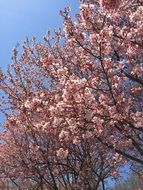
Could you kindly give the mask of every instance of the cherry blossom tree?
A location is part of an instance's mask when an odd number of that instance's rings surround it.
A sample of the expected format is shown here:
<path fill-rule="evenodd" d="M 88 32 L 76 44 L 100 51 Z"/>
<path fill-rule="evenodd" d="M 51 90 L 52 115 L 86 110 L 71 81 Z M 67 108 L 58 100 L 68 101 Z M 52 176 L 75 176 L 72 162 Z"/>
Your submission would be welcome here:
<path fill-rule="evenodd" d="M 3 126 L 4 130 L 1 134 L 0 157 L 0 165 L 1 189 L 7 189 L 13 188 L 22 189 L 38 189 L 42 190 L 47 189 L 53 190 L 64 189 L 98 189 L 102 184 L 102 189 L 105 189 L 104 181 L 110 177 L 119 178 L 119 168 L 129 162 L 135 170 L 141 173 L 143 164 L 143 127 L 142 129 L 143 119 L 142 105 L 143 99 L 142 92 L 143 80 L 143 35 L 142 37 L 143 23 L 142 19 L 143 13 L 143 2 L 140 0 L 127 0 L 123 1 L 113 0 L 104 1 L 90 0 L 84 0 L 80 2 L 80 10 L 76 17 L 76 22 L 72 21 L 69 8 L 65 8 L 61 13 L 64 25 L 63 29 L 57 29 L 53 38 L 49 31 L 41 44 L 37 43 L 34 36 L 32 40 L 26 39 L 23 45 L 23 50 L 20 59 L 16 47 L 13 51 L 13 63 L 7 70 L 7 75 L 0 73 L 1 83 L 1 91 L 6 94 L 1 99 L 1 111 L 6 115 L 6 120 Z"/>

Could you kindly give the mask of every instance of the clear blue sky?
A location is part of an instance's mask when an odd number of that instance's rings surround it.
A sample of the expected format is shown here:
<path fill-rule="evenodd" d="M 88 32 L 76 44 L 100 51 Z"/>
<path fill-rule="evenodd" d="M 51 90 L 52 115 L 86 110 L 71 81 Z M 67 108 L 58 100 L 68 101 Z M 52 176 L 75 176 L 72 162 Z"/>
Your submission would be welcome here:
<path fill-rule="evenodd" d="M 11 63 L 11 59 L 12 51 L 13 47 L 15 47 L 17 43 L 22 44 L 27 35 L 29 37 L 36 36 L 38 40 L 42 42 L 44 36 L 50 27 L 53 31 L 56 27 L 62 26 L 62 18 L 59 14 L 60 10 L 61 10 L 65 9 L 63 8 L 69 6 L 71 7 L 71 12 L 73 17 L 78 11 L 79 4 L 79 0 L 0 0 L 0 66 L 4 72 L 6 69 L 7 65 Z M 0 123 L 4 122 L 3 121 L 3 117 L 1 113 L 0 114 Z"/>
<path fill-rule="evenodd" d="M 78 10 L 79 4 L 78 0 L 0 0 L 0 66 L 5 72 L 6 65 L 10 63 L 11 63 L 11 52 L 13 47 L 18 43 L 22 44 L 22 43 L 26 36 L 30 37 L 35 36 L 36 36 L 41 42 L 43 37 L 46 33 L 49 28 L 53 29 L 56 28 L 62 24 L 62 19 L 59 15 L 59 11 L 65 7 L 70 6 L 72 10 L 72 17 Z"/>

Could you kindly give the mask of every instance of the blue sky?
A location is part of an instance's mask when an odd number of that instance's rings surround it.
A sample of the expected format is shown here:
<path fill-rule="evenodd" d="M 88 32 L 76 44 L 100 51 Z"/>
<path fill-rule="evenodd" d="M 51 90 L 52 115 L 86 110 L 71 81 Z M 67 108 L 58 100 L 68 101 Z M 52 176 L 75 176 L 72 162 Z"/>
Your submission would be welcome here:
<path fill-rule="evenodd" d="M 22 43 L 26 37 L 30 37 L 31 38 L 33 36 L 37 37 L 38 41 L 42 41 L 44 36 L 50 27 L 53 31 L 56 27 L 62 26 L 62 18 L 59 14 L 60 10 L 61 10 L 65 9 L 63 8 L 69 6 L 71 7 L 71 12 L 72 18 L 78 12 L 79 2 L 78 0 L 0 0 L 0 68 L 5 72 L 8 64 L 11 64 L 11 59 L 12 51 L 13 47 L 15 47 L 17 43 L 22 44 Z M 3 123 L 3 117 L 1 113 L 0 114 L 0 123 Z"/>
<path fill-rule="evenodd" d="M 22 44 L 22 43 L 26 36 L 30 37 L 35 36 L 37 37 L 39 41 L 42 41 L 43 36 L 45 35 L 49 28 L 53 29 L 58 27 L 62 25 L 62 19 L 59 15 L 59 11 L 65 7 L 70 6 L 72 10 L 72 17 L 77 11 L 78 13 L 78 0 L 0 0 L 0 66 L 5 72 L 6 66 L 6 65 L 11 63 L 11 56 L 12 48 L 18 43 Z"/>

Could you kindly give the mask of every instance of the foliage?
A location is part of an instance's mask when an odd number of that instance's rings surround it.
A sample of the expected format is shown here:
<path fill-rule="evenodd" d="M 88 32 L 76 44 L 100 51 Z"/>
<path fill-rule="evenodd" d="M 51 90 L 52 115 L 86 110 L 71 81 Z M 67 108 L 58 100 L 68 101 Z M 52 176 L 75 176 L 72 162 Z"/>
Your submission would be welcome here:
<path fill-rule="evenodd" d="M 1 100 L 1 104 L 5 105 L 0 109 L 6 116 L 6 120 L 4 126 L 4 131 L 1 135 L 0 156 L 0 188 L 6 190 L 10 188 L 12 184 L 18 189 L 38 189 L 42 190 L 46 189 L 53 190 L 63 189 L 74 190 L 80 189 L 95 190 L 102 186 L 102 190 L 106 189 L 104 183 L 110 177 L 119 178 L 119 168 L 129 162 L 131 163 L 135 170 L 141 173 L 143 165 L 143 127 L 142 129 L 143 119 L 142 104 L 143 98 L 142 94 L 143 78 L 143 38 L 142 34 L 143 26 L 142 18 L 143 12 L 143 4 L 141 0 L 127 0 L 123 1 L 113 0 L 104 0 L 100 1 L 94 0 L 82 0 L 80 6 L 80 12 L 76 15 L 77 21 L 73 22 L 69 14 L 69 7 L 60 13 L 63 17 L 64 28 L 56 31 L 54 37 L 50 36 L 50 31 L 44 38 L 44 42 L 39 45 L 34 37 L 31 41 L 27 38 L 23 45 L 23 51 L 19 59 L 17 48 L 13 49 L 13 63 L 7 71 L 7 75 L 0 74 L 1 79 L 0 88 L 6 95 Z"/>

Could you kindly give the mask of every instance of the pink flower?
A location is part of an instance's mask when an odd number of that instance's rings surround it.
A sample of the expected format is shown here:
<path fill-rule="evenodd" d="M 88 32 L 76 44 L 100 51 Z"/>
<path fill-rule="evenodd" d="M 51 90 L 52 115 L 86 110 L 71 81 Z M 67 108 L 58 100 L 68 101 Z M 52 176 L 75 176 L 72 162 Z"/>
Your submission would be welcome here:
<path fill-rule="evenodd" d="M 33 109 L 35 106 L 39 106 L 41 104 L 41 100 L 37 98 L 33 98 L 31 101 L 29 100 L 26 101 L 24 105 L 25 107 L 29 109 Z"/>
<path fill-rule="evenodd" d="M 100 0 L 99 5 L 100 3 L 100 6 L 105 8 L 109 10 L 110 9 L 117 9 L 119 6 L 121 2 L 121 0 Z"/>
<path fill-rule="evenodd" d="M 62 148 L 59 149 L 59 151 L 58 149 L 56 153 L 57 157 L 62 158 L 66 158 L 68 154 L 68 150 L 66 148 L 65 150 Z"/>
<path fill-rule="evenodd" d="M 68 140 L 69 138 L 69 132 L 67 131 L 62 130 L 60 134 L 59 135 L 59 139 L 62 140 Z"/>
<path fill-rule="evenodd" d="M 75 136 L 73 140 L 73 144 L 78 144 L 82 141 L 78 138 L 80 137 Z"/>

